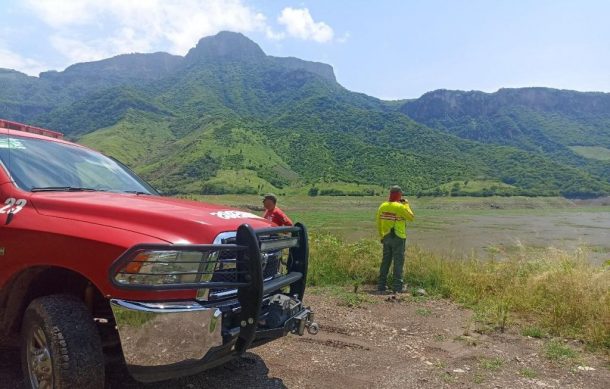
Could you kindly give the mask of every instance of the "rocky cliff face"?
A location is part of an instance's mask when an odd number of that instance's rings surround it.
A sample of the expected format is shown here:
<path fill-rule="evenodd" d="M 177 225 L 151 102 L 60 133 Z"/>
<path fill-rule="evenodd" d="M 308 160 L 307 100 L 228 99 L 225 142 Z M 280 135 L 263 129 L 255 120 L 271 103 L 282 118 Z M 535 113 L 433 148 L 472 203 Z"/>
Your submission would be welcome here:
<path fill-rule="evenodd" d="M 544 88 L 519 88 L 513 89 L 505 88 L 493 93 L 486 93 L 478 91 L 466 91 L 438 90 L 426 93 L 418 99 L 407 102 L 401 107 L 401 111 L 415 119 L 426 120 L 445 115 L 453 116 L 458 115 L 468 115 L 473 116 L 492 115 L 503 109 L 519 107 L 548 112 L 555 112 L 590 114 L 610 114 L 610 93 L 582 92 Z"/>

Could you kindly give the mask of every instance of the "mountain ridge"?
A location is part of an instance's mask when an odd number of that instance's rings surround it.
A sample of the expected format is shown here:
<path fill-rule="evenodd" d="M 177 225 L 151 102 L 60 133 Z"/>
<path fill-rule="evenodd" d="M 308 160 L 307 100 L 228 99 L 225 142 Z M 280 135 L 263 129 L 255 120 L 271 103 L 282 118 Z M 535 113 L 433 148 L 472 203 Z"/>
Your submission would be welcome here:
<path fill-rule="evenodd" d="M 443 90 L 429 92 L 418 99 L 404 103 L 399 110 L 413 119 L 430 127 L 464 138 L 490 144 L 509 146 L 532 152 L 541 151 L 564 163 L 578 167 L 583 167 L 588 171 L 603 176 L 607 181 L 610 176 L 610 168 L 607 163 L 588 159 L 585 154 L 577 152 L 579 147 L 603 147 L 610 150 L 610 94 L 601 92 L 581 92 L 538 87 L 536 88 L 504 88 L 492 93 L 473 91 L 468 92 Z"/>
<path fill-rule="evenodd" d="M 267 56 L 257 44 L 239 33 L 224 32 L 203 39 L 183 57 L 162 53 L 123 55 L 100 61 L 74 65 L 59 73 L 43 73 L 40 78 L 0 71 L 0 116 L 65 131 L 68 137 L 127 160 L 131 167 L 167 193 L 220 193 L 224 191 L 255 193 L 289 187 L 329 185 L 340 182 L 379 187 L 399 182 L 409 193 L 459 195 L 459 190 L 446 191 L 447 183 L 480 180 L 499 183 L 485 188 L 480 195 L 558 195 L 586 198 L 610 193 L 610 164 L 577 155 L 569 141 L 573 131 L 592 134 L 591 146 L 606 147 L 605 94 L 589 116 L 579 118 L 592 103 L 581 101 L 581 93 L 546 88 L 521 91 L 508 89 L 496 92 L 505 102 L 481 92 L 432 91 L 418 99 L 389 102 L 348 90 L 339 84 L 330 65 L 288 57 Z M 546 101 L 545 110 L 526 102 L 534 97 Z M 561 108 L 577 99 L 571 110 Z M 559 129 L 553 127 L 551 120 L 560 120 Z M 506 105 L 515 98 L 523 103 Z M 22 93 L 25 88 L 32 92 L 25 98 Z M 600 97 L 586 95 L 586 101 Z M 569 132 L 560 129 L 569 124 Z"/>

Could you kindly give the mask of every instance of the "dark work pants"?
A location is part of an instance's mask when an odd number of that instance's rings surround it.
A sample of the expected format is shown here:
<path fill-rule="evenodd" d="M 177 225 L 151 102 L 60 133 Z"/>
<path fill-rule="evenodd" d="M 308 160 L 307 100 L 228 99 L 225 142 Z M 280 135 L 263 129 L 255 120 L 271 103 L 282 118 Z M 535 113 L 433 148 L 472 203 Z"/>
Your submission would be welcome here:
<path fill-rule="evenodd" d="M 391 263 L 393 262 L 393 291 L 401 291 L 403 287 L 403 272 L 405 256 L 404 255 L 405 252 L 406 240 L 399 237 L 392 231 L 383 238 L 383 256 L 380 271 L 380 276 L 378 282 L 378 290 L 382 291 L 386 289 L 387 279 Z"/>

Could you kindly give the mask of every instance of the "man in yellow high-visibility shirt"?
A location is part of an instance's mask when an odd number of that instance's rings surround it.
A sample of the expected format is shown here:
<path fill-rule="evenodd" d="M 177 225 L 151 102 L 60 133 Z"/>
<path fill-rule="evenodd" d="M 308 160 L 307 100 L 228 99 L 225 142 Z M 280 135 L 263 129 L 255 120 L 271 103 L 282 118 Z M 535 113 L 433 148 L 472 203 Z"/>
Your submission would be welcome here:
<path fill-rule="evenodd" d="M 395 293 L 403 293 L 403 276 L 404 258 L 406 238 L 406 221 L 411 221 L 415 218 L 407 200 L 402 201 L 402 189 L 398 186 L 392 186 L 390 190 L 389 200 L 382 203 L 378 210 L 376 218 L 379 235 L 383 246 L 383 255 L 377 289 L 381 293 L 385 292 L 388 274 L 390 266 L 393 261 L 393 284 L 392 288 Z"/>

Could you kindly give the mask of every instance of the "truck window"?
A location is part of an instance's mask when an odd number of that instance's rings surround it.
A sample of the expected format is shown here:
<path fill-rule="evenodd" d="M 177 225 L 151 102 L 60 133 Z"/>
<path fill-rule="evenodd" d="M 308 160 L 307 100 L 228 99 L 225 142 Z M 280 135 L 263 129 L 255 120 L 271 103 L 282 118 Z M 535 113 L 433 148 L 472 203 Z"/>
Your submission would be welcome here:
<path fill-rule="evenodd" d="M 58 188 L 65 187 L 88 188 L 96 190 L 118 192 L 138 192 L 150 194 L 157 194 L 150 186 L 116 162 L 100 153 L 84 148 L 73 145 L 39 139 L 0 135 L 0 160 L 17 185 L 23 190 L 30 191 L 34 188 Z"/>

